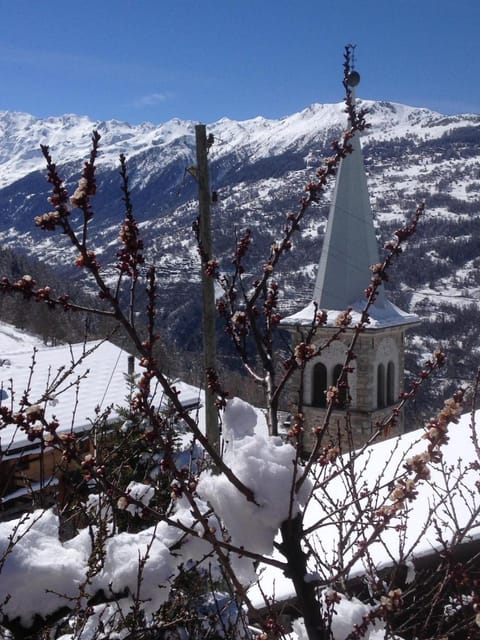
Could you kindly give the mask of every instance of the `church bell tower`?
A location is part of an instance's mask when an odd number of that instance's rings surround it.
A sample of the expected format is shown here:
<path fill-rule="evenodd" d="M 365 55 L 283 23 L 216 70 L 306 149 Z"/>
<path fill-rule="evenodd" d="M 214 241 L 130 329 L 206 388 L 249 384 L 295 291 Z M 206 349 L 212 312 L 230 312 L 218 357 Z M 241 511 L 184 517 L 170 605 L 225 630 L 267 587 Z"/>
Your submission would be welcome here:
<path fill-rule="evenodd" d="M 351 140 L 353 151 L 341 160 L 338 170 L 313 295 L 313 302 L 304 309 L 284 319 L 281 325 L 290 332 L 294 344 L 301 342 L 312 323 L 316 302 L 318 311 L 327 311 L 327 324 L 319 328 L 315 336 L 315 345 L 325 344 L 337 330 L 335 319 L 349 308 L 353 317 L 352 328 L 357 323 L 366 303 L 364 292 L 370 283 L 371 274 L 370 266 L 379 262 L 379 253 L 358 131 Z M 417 316 L 403 312 L 387 299 L 383 286 L 379 286 L 377 302 L 369 309 L 370 322 L 365 330 L 360 333 L 355 348 L 355 359 L 352 364 L 353 372 L 348 373 L 348 402 L 346 407 L 342 406 L 344 400 L 339 386 L 339 405 L 334 408 L 330 421 L 330 434 L 345 430 L 345 412 L 347 408 L 355 447 L 367 440 L 377 422 L 383 418 L 396 403 L 403 388 L 404 374 L 404 338 L 407 328 L 419 323 Z M 327 391 L 329 387 L 336 387 L 343 370 L 346 352 L 349 347 L 354 329 L 349 328 L 318 355 L 307 362 L 304 373 L 303 406 L 305 420 L 304 447 L 307 451 L 312 445 L 312 429 L 323 424 L 327 406 Z M 349 79 L 353 99 L 354 88 L 360 81 L 359 73 L 354 72 Z M 403 431 L 403 420 L 399 415 L 397 432 Z"/>

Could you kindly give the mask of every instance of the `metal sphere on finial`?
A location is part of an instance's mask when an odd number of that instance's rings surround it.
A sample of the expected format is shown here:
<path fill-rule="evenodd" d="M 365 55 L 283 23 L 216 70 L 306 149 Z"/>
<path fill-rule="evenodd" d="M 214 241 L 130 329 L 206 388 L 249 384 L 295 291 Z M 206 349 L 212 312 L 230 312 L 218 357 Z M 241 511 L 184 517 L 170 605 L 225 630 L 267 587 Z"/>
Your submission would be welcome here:
<path fill-rule="evenodd" d="M 357 71 L 353 70 L 351 70 L 346 79 L 347 85 L 352 88 L 356 87 L 360 82 L 360 75 Z"/>

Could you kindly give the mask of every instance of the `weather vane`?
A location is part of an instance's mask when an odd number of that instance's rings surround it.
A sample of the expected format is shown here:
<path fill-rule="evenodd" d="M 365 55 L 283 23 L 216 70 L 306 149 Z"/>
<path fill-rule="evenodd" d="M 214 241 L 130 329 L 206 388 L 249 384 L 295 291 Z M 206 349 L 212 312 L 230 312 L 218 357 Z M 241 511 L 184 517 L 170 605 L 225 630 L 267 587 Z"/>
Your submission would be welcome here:
<path fill-rule="evenodd" d="M 350 56 L 350 67 L 352 71 L 355 69 L 355 50 L 357 45 L 352 44 L 348 44 L 346 48 L 348 49 Z"/>

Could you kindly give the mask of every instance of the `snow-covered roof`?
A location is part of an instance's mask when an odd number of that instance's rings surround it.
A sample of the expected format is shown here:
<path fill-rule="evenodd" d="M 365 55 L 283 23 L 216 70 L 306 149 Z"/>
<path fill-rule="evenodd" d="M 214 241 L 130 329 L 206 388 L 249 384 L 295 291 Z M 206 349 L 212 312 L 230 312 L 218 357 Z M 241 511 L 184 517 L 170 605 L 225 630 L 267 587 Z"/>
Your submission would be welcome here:
<path fill-rule="evenodd" d="M 129 385 L 127 377 L 129 353 L 109 341 L 96 341 L 51 347 L 39 346 L 31 336 L 26 335 L 26 342 L 22 345 L 23 334 L 12 327 L 3 324 L 0 328 L 0 388 L 2 392 L 1 403 L 9 408 L 13 398 L 13 406 L 17 408 L 25 390 L 29 388 L 29 402 L 33 404 L 40 402 L 45 410 L 45 418 L 52 419 L 54 415 L 59 423 L 59 431 L 71 431 L 80 432 L 89 429 L 95 417 L 97 408 L 102 411 L 112 406 L 110 421 L 119 418 L 118 408 L 128 404 Z M 21 454 L 23 448 L 32 444 L 21 430 L 12 425 L 0 430 L 0 447 L 11 457 Z M 201 393 L 198 389 L 179 381 L 175 386 L 185 407 L 201 404 Z M 164 402 L 162 393 L 158 392 L 154 398 L 158 407 Z M 77 363 L 74 369 L 70 371 L 73 362 Z M 142 371 L 136 363 L 136 372 Z M 35 363 L 31 375 L 33 359 Z"/>
<path fill-rule="evenodd" d="M 429 555 L 440 546 L 435 522 L 439 524 L 446 540 L 460 533 L 465 526 L 468 530 L 463 542 L 480 539 L 480 519 L 474 515 L 480 510 L 480 496 L 478 490 L 478 457 L 471 436 L 480 437 L 480 411 L 476 411 L 474 426 L 471 414 L 462 415 L 458 424 L 449 425 L 449 442 L 442 449 L 442 461 L 428 464 L 431 474 L 429 480 L 421 480 L 416 487 L 418 494 L 412 501 L 405 500 L 405 510 L 395 517 L 370 548 L 371 558 L 377 569 L 390 566 L 399 558 L 400 548 L 406 562 L 411 565 L 414 559 Z M 304 523 L 306 529 L 314 529 L 309 538 L 312 548 L 317 548 L 324 563 L 324 568 L 311 566 L 312 575 L 333 568 L 341 562 L 346 565 L 365 535 L 372 531 L 372 514 L 380 507 L 392 490 L 392 482 L 405 471 L 405 461 L 427 450 L 428 441 L 424 438 L 425 430 L 421 429 L 376 444 L 366 449 L 354 462 L 355 474 L 342 473 L 333 478 L 339 467 L 318 467 L 319 486 L 307 508 Z M 264 606 L 263 594 L 281 601 L 295 595 L 292 583 L 279 569 L 264 565 L 259 572 L 259 584 L 251 588 L 249 596 L 255 605 Z M 354 476 L 357 491 L 366 497 L 369 492 L 377 496 L 376 503 L 366 508 L 368 497 L 359 499 L 366 514 L 360 515 L 354 502 L 351 483 Z M 368 571 L 360 558 L 353 565 L 348 577 L 365 575 Z M 344 537 L 340 547 L 338 528 L 340 519 L 346 523 L 356 523 L 346 535 L 350 525 L 344 527 Z M 396 528 L 397 523 L 401 528 L 406 525 L 402 533 Z M 281 560 L 282 556 L 275 551 L 274 557 Z M 345 509 L 340 518 L 340 509 Z M 331 474 L 332 480 L 325 480 Z"/>
<path fill-rule="evenodd" d="M 125 405 L 128 392 L 128 385 L 125 376 L 128 364 L 128 353 L 109 341 L 93 341 L 78 344 L 39 348 L 34 352 L 32 348 L 22 350 L 6 351 L 2 350 L 0 372 L 0 386 L 6 396 L 1 402 L 9 408 L 13 397 L 13 406 L 17 408 L 25 390 L 29 389 L 29 402 L 35 404 L 40 402 L 45 409 L 45 417 L 50 420 L 55 416 L 59 423 L 59 431 L 82 431 L 90 427 L 97 407 L 101 410 L 113 405 L 112 417 L 118 417 L 117 406 Z M 7 449 L 10 455 L 26 446 L 31 444 L 25 434 L 14 426 L 10 426 L 0 431 L 0 442 L 3 452 Z M 73 363 L 78 364 L 70 371 Z"/>

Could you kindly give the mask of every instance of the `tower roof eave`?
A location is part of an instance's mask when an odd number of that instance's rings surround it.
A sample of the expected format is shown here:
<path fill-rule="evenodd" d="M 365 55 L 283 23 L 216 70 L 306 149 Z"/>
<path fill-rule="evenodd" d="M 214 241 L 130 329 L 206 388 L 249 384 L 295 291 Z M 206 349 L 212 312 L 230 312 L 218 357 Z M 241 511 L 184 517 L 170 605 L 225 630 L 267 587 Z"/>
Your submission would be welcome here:
<path fill-rule="evenodd" d="M 420 318 L 414 314 L 405 312 L 385 298 L 383 306 L 379 306 L 373 305 L 369 311 L 369 317 L 370 321 L 367 326 L 367 330 L 383 329 L 391 327 L 402 326 L 406 327 L 415 325 L 420 322 Z M 306 327 L 311 325 L 315 316 L 315 312 L 325 311 L 327 314 L 327 321 L 324 326 L 331 327 L 335 327 L 338 316 L 346 311 L 346 309 L 320 309 L 313 300 L 311 303 L 301 310 L 293 314 L 282 319 L 281 324 L 284 328 L 291 327 Z M 365 300 L 358 300 L 348 307 L 352 318 L 351 326 L 354 327 L 361 321 L 361 317 L 365 306 Z"/>

